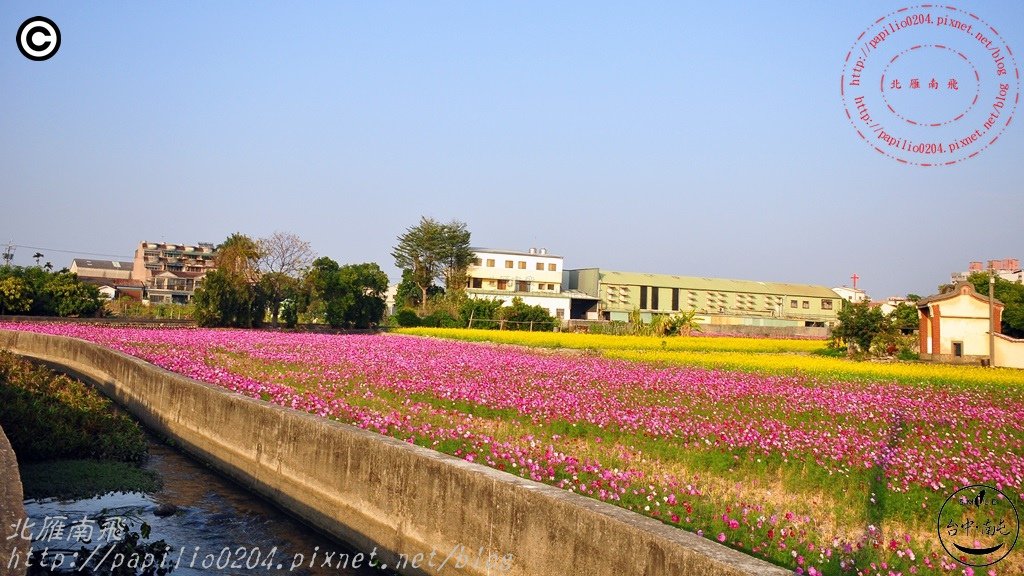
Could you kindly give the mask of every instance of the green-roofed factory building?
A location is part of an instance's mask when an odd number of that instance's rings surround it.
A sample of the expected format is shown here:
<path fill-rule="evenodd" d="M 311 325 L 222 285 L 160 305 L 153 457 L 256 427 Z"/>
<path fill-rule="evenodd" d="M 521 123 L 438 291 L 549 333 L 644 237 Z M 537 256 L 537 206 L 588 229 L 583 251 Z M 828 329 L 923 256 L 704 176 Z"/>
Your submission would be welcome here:
<path fill-rule="evenodd" d="M 704 324 L 779 327 L 832 327 L 837 321 L 837 314 L 842 305 L 840 297 L 830 288 L 814 285 L 723 279 L 660 274 L 611 271 L 598 268 L 565 270 L 563 281 L 564 288 L 591 296 L 597 300 L 573 300 L 572 318 L 596 320 L 627 321 L 631 312 L 638 309 L 646 322 L 657 314 L 670 314 L 695 310 L 698 322 Z"/>

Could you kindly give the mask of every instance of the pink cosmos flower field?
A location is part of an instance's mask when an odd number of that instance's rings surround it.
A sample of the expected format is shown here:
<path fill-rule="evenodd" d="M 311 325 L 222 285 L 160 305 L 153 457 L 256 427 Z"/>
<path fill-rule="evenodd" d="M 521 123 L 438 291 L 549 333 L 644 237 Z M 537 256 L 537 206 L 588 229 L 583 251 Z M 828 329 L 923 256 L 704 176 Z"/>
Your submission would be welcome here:
<path fill-rule="evenodd" d="M 798 574 L 912 574 L 968 572 L 940 548 L 934 520 L 944 499 L 960 486 L 982 483 L 1000 488 L 1020 506 L 1024 469 L 1024 399 L 1019 388 L 911 385 L 894 381 L 853 382 L 680 367 L 665 367 L 587 355 L 394 335 L 333 335 L 234 330 L 132 328 L 55 324 L 0 324 L 0 329 L 30 330 L 86 339 L 141 358 L 166 369 L 243 394 L 368 429 L 627 508 L 793 569 Z M 1013 553 L 984 573 L 1019 573 L 1024 565 Z"/>

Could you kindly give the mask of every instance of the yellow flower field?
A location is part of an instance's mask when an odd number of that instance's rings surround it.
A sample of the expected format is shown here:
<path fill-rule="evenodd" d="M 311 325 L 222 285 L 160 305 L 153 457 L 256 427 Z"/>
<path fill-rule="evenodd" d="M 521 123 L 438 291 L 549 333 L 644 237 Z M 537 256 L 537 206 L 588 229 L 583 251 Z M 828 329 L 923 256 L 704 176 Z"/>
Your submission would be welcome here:
<path fill-rule="evenodd" d="M 830 379 L 844 379 L 897 380 L 908 383 L 929 384 L 958 384 L 985 385 L 992 384 L 1024 386 L 1024 371 L 1011 369 L 992 369 L 975 366 L 959 366 L 929 363 L 856 361 L 842 358 L 790 353 L 780 354 L 756 354 L 711 351 L 707 352 L 640 350 L 610 350 L 602 354 L 607 357 L 638 361 L 698 366 L 707 368 L 776 373 L 805 373 Z"/>
<path fill-rule="evenodd" d="M 535 332 L 416 327 L 399 329 L 399 333 L 413 335 L 455 339 L 467 341 L 488 342 L 550 348 L 610 350 L 716 351 L 754 353 L 809 352 L 825 347 L 825 342 L 818 340 L 772 339 L 764 338 L 708 337 L 697 336 L 681 337 L 625 336 L 563 332 Z"/>
<path fill-rule="evenodd" d="M 404 334 L 537 347 L 594 350 L 606 357 L 634 361 L 698 366 L 706 368 L 775 373 L 803 373 L 828 379 L 895 380 L 913 384 L 998 385 L 1024 386 L 1024 371 L 914 362 L 895 362 L 860 361 L 810 354 L 825 347 L 824 341 L 693 336 L 685 337 L 624 336 L 563 333 L 452 329 L 441 328 L 405 328 L 398 331 Z"/>

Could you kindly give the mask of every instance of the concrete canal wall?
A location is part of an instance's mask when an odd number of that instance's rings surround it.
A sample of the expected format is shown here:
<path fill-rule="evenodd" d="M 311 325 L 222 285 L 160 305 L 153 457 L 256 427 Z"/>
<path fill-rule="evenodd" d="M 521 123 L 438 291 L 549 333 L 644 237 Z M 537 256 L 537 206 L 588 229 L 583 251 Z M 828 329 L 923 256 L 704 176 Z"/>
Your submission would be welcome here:
<path fill-rule="evenodd" d="M 0 537 L 0 576 L 24 576 L 27 566 L 23 560 L 27 558 L 29 543 L 17 537 L 9 538 L 14 532 L 14 527 L 19 527 L 26 515 L 23 503 L 23 490 L 16 456 L 2 427 L 0 427 Z"/>

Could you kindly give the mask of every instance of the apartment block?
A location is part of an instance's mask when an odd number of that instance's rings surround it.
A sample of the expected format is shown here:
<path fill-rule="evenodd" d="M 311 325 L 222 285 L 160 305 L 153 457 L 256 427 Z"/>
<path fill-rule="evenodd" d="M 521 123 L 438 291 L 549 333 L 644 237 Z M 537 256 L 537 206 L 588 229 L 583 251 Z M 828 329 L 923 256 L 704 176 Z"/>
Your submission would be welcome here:
<path fill-rule="evenodd" d="M 196 288 L 200 286 L 207 272 L 215 269 L 214 259 L 216 254 L 215 246 L 211 243 L 199 243 L 195 245 L 150 242 L 144 241 L 136 248 L 132 271 L 132 278 L 143 282 L 150 302 L 155 303 L 187 303 L 191 300 Z"/>

